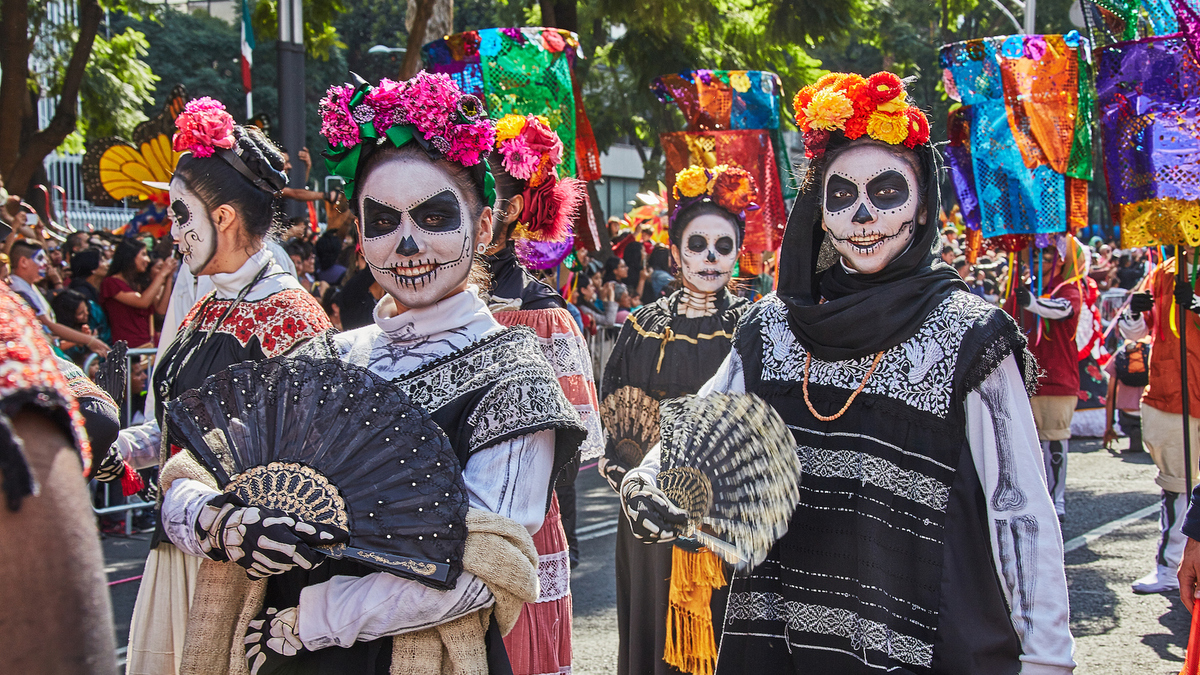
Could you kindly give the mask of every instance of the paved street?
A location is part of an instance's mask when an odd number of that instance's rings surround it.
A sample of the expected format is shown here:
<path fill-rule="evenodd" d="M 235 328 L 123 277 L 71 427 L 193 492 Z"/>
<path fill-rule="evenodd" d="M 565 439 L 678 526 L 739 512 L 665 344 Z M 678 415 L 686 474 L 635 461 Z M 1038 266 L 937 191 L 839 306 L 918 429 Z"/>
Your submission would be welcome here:
<path fill-rule="evenodd" d="M 1068 514 L 1064 534 L 1070 546 L 1078 546 L 1065 555 L 1072 607 L 1072 628 L 1077 640 L 1076 658 L 1080 675 L 1132 673 L 1162 675 L 1177 673 L 1182 665 L 1189 618 L 1175 594 L 1138 596 L 1130 592 L 1130 582 L 1150 570 L 1157 535 L 1156 514 L 1120 523 L 1122 518 L 1156 505 L 1159 491 L 1153 480 L 1155 470 L 1147 455 L 1117 455 L 1104 450 L 1096 440 L 1082 440 L 1072 443 L 1068 471 Z M 582 472 L 578 482 L 580 543 L 583 560 L 573 575 L 575 672 L 585 675 L 615 672 L 616 626 L 612 563 L 615 540 L 616 496 L 593 468 Z M 149 535 L 139 535 L 131 539 L 107 538 L 104 543 L 110 582 L 140 575 Z M 118 645 L 125 645 L 137 581 L 112 586 Z M 1105 533 L 1116 520 L 1122 526 Z"/>

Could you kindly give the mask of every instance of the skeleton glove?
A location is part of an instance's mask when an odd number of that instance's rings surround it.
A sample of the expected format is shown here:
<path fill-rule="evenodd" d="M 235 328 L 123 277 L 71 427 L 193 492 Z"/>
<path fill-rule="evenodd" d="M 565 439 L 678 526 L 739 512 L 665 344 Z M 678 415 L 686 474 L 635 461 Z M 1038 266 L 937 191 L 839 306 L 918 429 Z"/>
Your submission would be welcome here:
<path fill-rule="evenodd" d="M 663 543 L 675 540 L 687 526 L 688 516 L 686 512 L 676 506 L 646 477 L 639 472 L 634 472 L 626 476 L 621 485 L 621 499 L 623 508 L 628 519 L 634 536 L 646 543 Z"/>
<path fill-rule="evenodd" d="M 245 568 L 249 578 L 260 578 L 287 572 L 297 567 L 308 570 L 322 562 L 324 555 L 311 547 L 345 542 L 349 532 L 332 526 L 307 523 L 279 510 L 248 506 L 234 494 L 221 494 L 210 500 L 200 511 L 195 527 L 201 548 L 209 558 L 219 561 L 232 561 Z"/>
<path fill-rule="evenodd" d="M 606 480 L 612 489 L 619 494 L 622 481 L 627 473 L 628 469 L 616 461 L 602 455 L 598 461 L 598 470 Z"/>
<path fill-rule="evenodd" d="M 244 641 L 250 675 L 258 675 L 264 666 L 268 666 L 265 672 L 270 672 L 283 661 L 284 657 L 291 657 L 304 650 L 304 646 L 298 635 L 297 623 L 299 615 L 297 606 L 279 610 L 272 608 L 267 608 L 249 623 Z"/>

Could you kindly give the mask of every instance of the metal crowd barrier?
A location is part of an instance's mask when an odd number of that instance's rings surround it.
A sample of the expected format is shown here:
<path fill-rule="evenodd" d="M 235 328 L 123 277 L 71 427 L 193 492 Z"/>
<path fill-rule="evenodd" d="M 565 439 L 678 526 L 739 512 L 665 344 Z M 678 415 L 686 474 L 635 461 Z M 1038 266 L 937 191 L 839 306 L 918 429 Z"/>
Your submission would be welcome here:
<path fill-rule="evenodd" d="M 125 401 L 121 407 L 121 428 L 128 426 L 133 415 L 130 405 L 132 394 L 132 383 L 127 380 Z M 131 366 L 134 359 L 144 356 L 154 356 L 157 352 L 157 348 L 129 348 L 126 355 L 126 366 L 127 372 L 132 372 Z M 88 355 L 82 367 L 85 374 L 89 372 L 92 365 L 96 364 L 100 357 L 93 353 Z M 147 383 L 149 383 L 150 369 L 147 369 Z"/>
<path fill-rule="evenodd" d="M 97 508 L 93 505 L 93 511 L 96 516 L 111 515 L 126 512 L 124 527 L 126 536 L 132 535 L 133 512 L 155 507 L 154 503 L 136 500 L 119 505 Z M 121 407 L 121 425 L 123 429 L 128 426 L 133 415 L 131 408 L 132 390 L 132 384 L 127 380 L 125 401 Z M 132 372 L 132 363 L 135 358 L 156 355 L 156 348 L 135 348 L 127 350 L 126 359 L 127 372 Z M 84 372 L 88 373 L 91 367 L 100 358 L 94 353 L 88 356 L 83 365 Z M 104 503 L 110 503 L 110 490 L 114 484 L 108 483 L 100 483 L 104 491 Z M 147 382 L 149 383 L 151 369 L 147 369 Z"/>

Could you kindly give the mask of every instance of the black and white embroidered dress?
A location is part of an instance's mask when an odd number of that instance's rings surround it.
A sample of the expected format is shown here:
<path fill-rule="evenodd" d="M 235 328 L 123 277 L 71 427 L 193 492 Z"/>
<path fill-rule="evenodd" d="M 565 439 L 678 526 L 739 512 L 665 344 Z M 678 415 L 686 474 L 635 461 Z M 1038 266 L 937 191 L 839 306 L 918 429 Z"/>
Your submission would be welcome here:
<path fill-rule="evenodd" d="M 934 309 L 913 336 L 887 351 L 854 404 L 838 419 L 824 423 L 811 413 L 802 393 L 808 354 L 789 328 L 785 305 L 772 294 L 752 306 L 739 325 L 733 351 L 701 392 L 753 392 L 774 406 L 794 434 L 804 471 L 800 501 L 786 533 L 762 565 L 732 583 L 717 666 L 718 675 L 749 672 L 794 673 L 1070 673 L 1073 667 L 1059 526 L 1046 489 L 1039 448 L 1025 388 L 1023 354 L 1010 319 L 968 292 L 955 291 Z M 832 363 L 813 357 L 809 369 L 808 399 L 820 416 L 834 416 L 864 380 L 874 355 Z M 657 474 L 657 450 L 634 472 Z"/>

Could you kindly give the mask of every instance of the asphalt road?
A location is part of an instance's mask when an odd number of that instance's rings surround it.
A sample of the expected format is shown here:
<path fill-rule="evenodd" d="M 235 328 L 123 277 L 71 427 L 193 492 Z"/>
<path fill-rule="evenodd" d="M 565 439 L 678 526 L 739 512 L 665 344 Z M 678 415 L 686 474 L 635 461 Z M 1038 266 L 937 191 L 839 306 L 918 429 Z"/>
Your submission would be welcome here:
<path fill-rule="evenodd" d="M 1175 674 L 1181 669 L 1190 619 L 1175 594 L 1140 596 L 1131 593 L 1130 583 L 1151 569 L 1157 538 L 1157 515 L 1121 520 L 1157 504 L 1159 491 L 1153 480 L 1156 471 L 1147 455 L 1121 455 L 1104 450 L 1096 439 L 1073 440 L 1068 465 L 1067 517 L 1063 536 L 1073 548 L 1065 557 L 1072 612 L 1072 631 L 1076 638 L 1077 674 Z M 572 575 L 574 611 L 574 672 L 583 675 L 615 673 L 617 643 L 613 565 L 617 508 L 617 497 L 593 468 L 582 472 L 577 483 L 581 562 Z M 142 533 L 131 538 L 105 537 L 104 545 L 109 583 L 140 575 L 150 536 Z M 119 647 L 127 644 L 128 626 L 139 581 L 134 580 L 110 586 Z"/>

